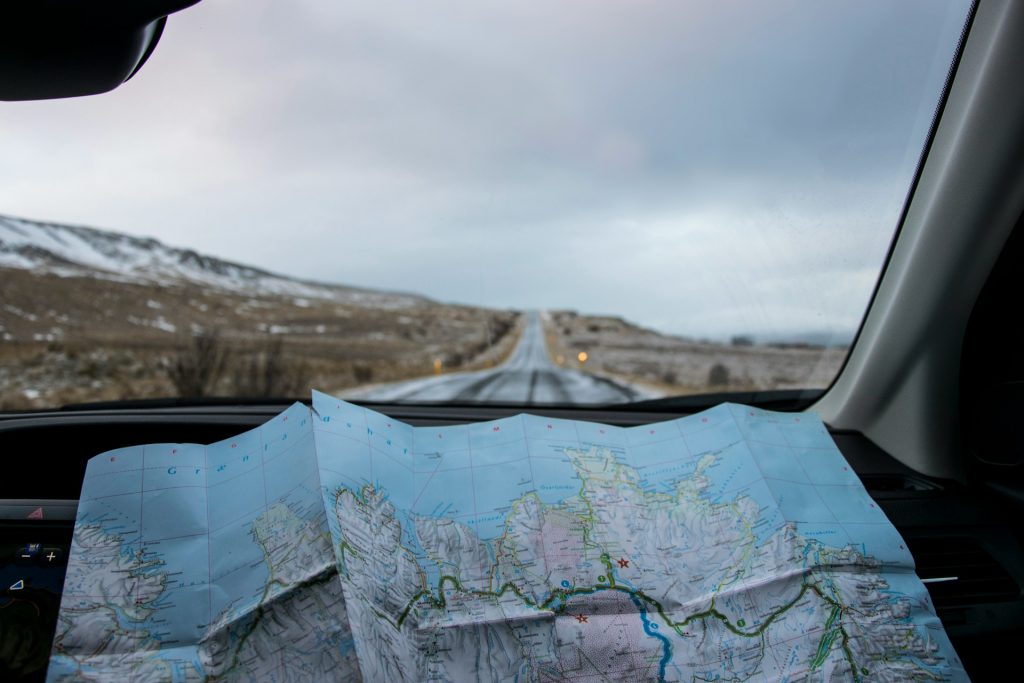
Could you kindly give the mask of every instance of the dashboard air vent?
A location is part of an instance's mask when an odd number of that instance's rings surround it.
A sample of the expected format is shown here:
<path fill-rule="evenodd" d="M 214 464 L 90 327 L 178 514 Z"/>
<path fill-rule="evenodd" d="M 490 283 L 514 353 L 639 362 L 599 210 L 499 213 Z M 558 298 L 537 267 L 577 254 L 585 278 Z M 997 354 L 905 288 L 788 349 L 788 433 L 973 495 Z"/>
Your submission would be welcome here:
<path fill-rule="evenodd" d="M 937 610 L 968 605 L 1015 600 L 1020 597 L 1020 587 L 1001 565 L 972 537 L 930 537 L 926 538 L 907 538 L 907 543 L 916 563 L 918 575 L 926 585 Z"/>

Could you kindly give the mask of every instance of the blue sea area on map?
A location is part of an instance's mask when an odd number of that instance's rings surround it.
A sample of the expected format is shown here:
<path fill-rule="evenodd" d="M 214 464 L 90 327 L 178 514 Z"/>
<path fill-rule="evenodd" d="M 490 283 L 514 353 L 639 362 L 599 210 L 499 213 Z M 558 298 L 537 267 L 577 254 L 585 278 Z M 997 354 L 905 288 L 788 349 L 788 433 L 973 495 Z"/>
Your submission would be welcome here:
<path fill-rule="evenodd" d="M 275 502 L 283 502 L 306 517 L 323 514 L 311 420 L 307 407 L 296 404 L 263 426 L 209 446 L 186 444 L 157 444 L 121 449 L 95 456 L 88 464 L 76 525 L 97 524 L 102 532 L 121 541 L 120 553 L 125 563 L 146 563 L 137 575 L 153 578 L 147 589 L 148 617 L 141 621 L 119 611 L 114 614 L 120 629 L 150 633 L 160 647 L 154 654 L 169 661 L 184 676 L 185 670 L 199 666 L 194 649 L 207 624 L 229 606 L 233 612 L 251 607 L 261 599 L 269 577 L 265 555 L 253 535 L 253 521 Z M 71 563 L 87 558 L 87 551 L 73 544 Z M 71 605 L 75 599 L 76 586 L 68 586 L 65 595 Z"/>
<path fill-rule="evenodd" d="M 692 479 L 702 458 L 712 458 L 700 471 L 707 483 L 701 494 L 714 504 L 746 496 L 755 502 L 762 518 L 752 530 L 758 542 L 764 542 L 788 521 L 807 531 L 810 538 L 841 547 L 858 537 L 862 551 L 896 563 L 906 563 L 910 555 L 840 454 L 819 419 L 815 415 L 777 413 L 725 403 L 698 414 L 661 423 L 627 428 L 526 415 L 463 426 L 413 428 L 323 394 L 313 393 L 320 448 L 346 454 L 336 465 L 327 465 L 322 484 L 330 489 L 342 485 L 358 490 L 366 483 L 386 492 L 400 519 L 408 546 L 422 558 L 413 526 L 415 516 L 451 518 L 469 526 L 482 540 L 495 540 L 504 532 L 506 506 L 529 491 L 547 505 L 556 505 L 579 493 L 580 480 L 571 458 L 572 453 L 606 448 L 615 460 L 635 469 L 644 491 L 673 494 L 681 481 Z M 424 570 L 433 570 L 433 562 L 425 562 Z"/>
<path fill-rule="evenodd" d="M 357 491 L 368 484 L 385 491 L 389 500 L 397 509 L 406 537 L 411 533 L 412 516 L 452 518 L 470 527 L 482 540 L 498 538 L 504 529 L 504 515 L 493 512 L 533 490 L 544 503 L 556 504 L 579 492 L 579 478 L 565 450 L 584 448 L 571 421 L 519 416 L 470 426 L 414 428 L 319 393 L 313 393 L 319 449 L 347 454 L 335 464 L 322 466 L 321 476 Z M 527 435 L 538 435 L 528 442 Z"/>

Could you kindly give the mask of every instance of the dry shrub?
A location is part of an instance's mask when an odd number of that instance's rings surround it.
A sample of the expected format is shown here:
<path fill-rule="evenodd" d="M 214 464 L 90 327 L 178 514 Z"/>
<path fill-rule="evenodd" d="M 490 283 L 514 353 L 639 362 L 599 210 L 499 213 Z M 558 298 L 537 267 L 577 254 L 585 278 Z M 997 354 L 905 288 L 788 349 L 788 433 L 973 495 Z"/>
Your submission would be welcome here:
<path fill-rule="evenodd" d="M 19 391 L 12 391 L 10 392 L 0 393 L 0 410 L 4 411 L 27 410 L 32 409 L 36 407 L 31 400 Z"/>
<path fill-rule="evenodd" d="M 716 387 L 728 385 L 730 380 L 730 372 L 728 368 L 721 363 L 715 363 L 710 369 L 707 382 L 709 386 Z"/>
<path fill-rule="evenodd" d="M 362 363 L 357 363 L 352 366 L 353 377 L 356 384 L 359 385 L 366 384 L 372 381 L 374 376 L 374 371 L 372 366 Z"/>
<path fill-rule="evenodd" d="M 205 330 L 194 335 L 190 341 L 177 351 L 167 369 L 168 376 L 180 397 L 201 397 L 209 395 L 223 374 L 227 363 L 228 353 L 217 330 Z"/>
<path fill-rule="evenodd" d="M 246 359 L 239 358 L 232 366 L 232 384 L 234 394 L 239 396 L 264 398 L 297 397 L 309 391 L 311 373 L 308 364 L 303 359 L 289 359 L 285 353 L 283 341 L 279 338 L 269 338 L 248 354 Z"/>

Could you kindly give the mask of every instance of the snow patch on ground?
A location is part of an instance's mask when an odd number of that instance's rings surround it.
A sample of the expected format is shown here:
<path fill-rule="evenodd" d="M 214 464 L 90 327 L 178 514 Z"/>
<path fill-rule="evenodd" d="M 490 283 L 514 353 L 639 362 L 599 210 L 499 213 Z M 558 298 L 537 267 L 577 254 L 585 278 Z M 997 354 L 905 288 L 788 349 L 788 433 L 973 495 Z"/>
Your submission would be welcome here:
<path fill-rule="evenodd" d="M 127 316 L 127 319 L 130 323 L 141 326 L 149 327 L 170 333 L 175 333 L 178 327 L 162 316 L 159 316 L 155 319 L 140 318 L 136 316 Z"/>
<path fill-rule="evenodd" d="M 4 310 L 15 315 L 31 322 L 34 322 L 38 320 L 38 316 L 12 305 L 4 305 Z"/>
<path fill-rule="evenodd" d="M 393 310 L 421 305 L 426 301 L 419 296 L 357 289 L 343 286 L 305 281 L 163 244 L 157 240 L 83 227 L 46 223 L 10 217 L 0 216 L 0 266 L 21 269 L 67 277 L 93 277 L 125 282 L 170 285 L 184 281 L 250 296 L 278 296 L 291 298 L 297 307 L 311 307 L 311 300 L 327 300 L 354 305 Z M 151 308 L 158 309 L 163 305 L 153 299 L 146 303 Z"/>

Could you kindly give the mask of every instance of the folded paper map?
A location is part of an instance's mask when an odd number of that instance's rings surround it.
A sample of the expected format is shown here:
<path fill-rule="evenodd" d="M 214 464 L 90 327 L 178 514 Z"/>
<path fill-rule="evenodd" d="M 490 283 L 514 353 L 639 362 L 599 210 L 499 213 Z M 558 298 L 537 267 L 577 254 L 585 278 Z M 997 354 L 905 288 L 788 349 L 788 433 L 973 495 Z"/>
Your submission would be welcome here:
<path fill-rule="evenodd" d="M 527 415 L 459 426 L 417 427 L 316 392 L 311 407 L 296 404 L 260 427 L 213 445 L 158 444 L 115 450 L 92 458 L 86 470 L 48 680 L 149 681 L 610 681 L 967 680 L 901 537 L 865 491 L 817 417 L 808 413 L 776 413 L 728 403 L 675 421 L 629 428 Z"/>

